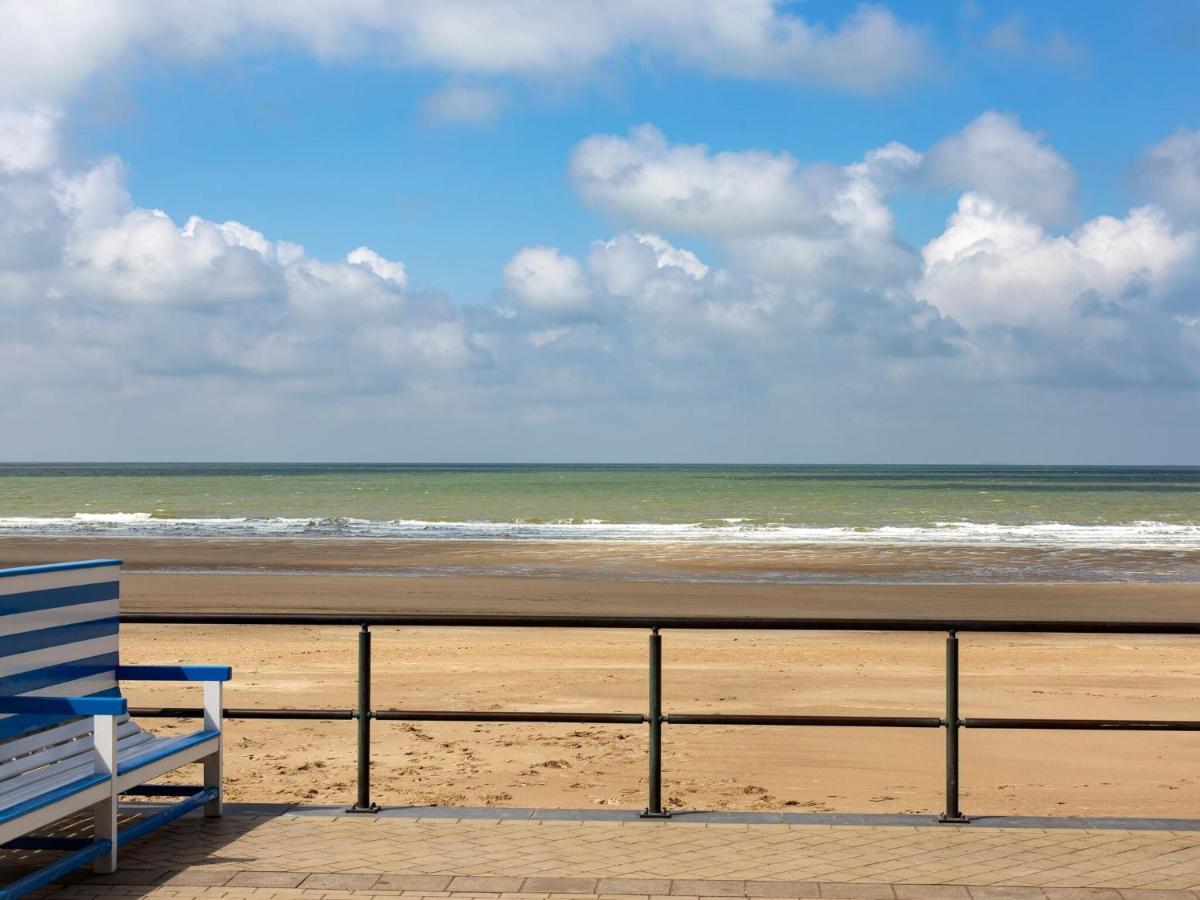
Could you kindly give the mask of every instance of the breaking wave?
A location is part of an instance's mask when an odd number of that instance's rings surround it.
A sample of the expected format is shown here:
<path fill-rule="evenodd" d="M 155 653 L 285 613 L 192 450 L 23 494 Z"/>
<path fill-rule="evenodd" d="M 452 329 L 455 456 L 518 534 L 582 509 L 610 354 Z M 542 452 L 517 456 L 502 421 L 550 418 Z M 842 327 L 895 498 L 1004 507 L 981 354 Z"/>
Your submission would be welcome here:
<path fill-rule="evenodd" d="M 78 513 L 69 517 L 0 517 L 0 534 L 18 535 L 230 538 L 301 537 L 414 539 L 419 540 L 483 540 L 796 543 L 849 545 L 878 544 L 1042 546 L 1184 550 L 1200 549 L 1200 524 L 1180 524 L 1152 521 L 1091 525 L 1056 523 L 1007 524 L 968 522 L 937 522 L 922 526 L 885 525 L 873 527 L 813 526 L 728 519 L 699 523 L 618 523 L 584 519 L 543 522 L 439 521 L 401 519 L 384 521 L 353 518 L 215 517 L 167 518 L 144 512 Z"/>

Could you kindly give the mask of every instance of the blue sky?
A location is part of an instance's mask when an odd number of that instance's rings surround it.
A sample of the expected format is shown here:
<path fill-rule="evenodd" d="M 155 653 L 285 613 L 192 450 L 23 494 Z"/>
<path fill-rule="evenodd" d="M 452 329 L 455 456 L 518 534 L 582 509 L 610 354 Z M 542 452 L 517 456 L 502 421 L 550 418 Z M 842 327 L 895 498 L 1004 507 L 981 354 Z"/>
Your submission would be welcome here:
<path fill-rule="evenodd" d="M 14 436 L 8 458 L 62 458 L 63 425 L 44 410 L 67 410 L 102 434 L 86 459 L 482 459 L 810 461 L 1197 462 L 1200 403 L 1200 2 L 779 4 L 766 0 L 495 0 L 276 3 L 99 1 L 87 5 L 0 3 L 0 330 L 0 421 Z"/>
<path fill-rule="evenodd" d="M 154 60 L 134 66 L 123 80 L 103 82 L 77 101 L 79 143 L 92 154 L 117 153 L 129 163 L 133 198 L 182 220 L 193 214 L 249 222 L 269 234 L 299 241 L 318 255 L 339 256 L 361 243 L 406 261 L 415 282 L 439 288 L 468 303 L 486 302 L 496 286 L 496 272 L 519 245 L 548 242 L 579 253 L 607 227 L 602 218 L 580 207 L 567 179 L 565 161 L 575 143 L 596 132 L 624 133 L 631 125 L 651 122 L 677 142 L 706 144 L 715 150 L 758 148 L 790 152 L 804 161 L 853 162 L 867 149 L 894 140 L 925 148 L 988 109 L 1016 112 L 1025 128 L 1044 133 L 1080 174 L 1079 218 L 1126 209 L 1133 201 L 1129 169 L 1148 146 L 1177 128 L 1200 121 L 1197 37 L 1184 36 L 1200 16 L 1200 5 L 1160 1 L 1139 8 L 1121 2 L 969 5 L 950 2 L 889 4 L 899 17 L 925 26 L 932 33 L 930 71 L 904 85 L 866 96 L 814 85 L 713 77 L 674 65 L 619 58 L 561 88 L 498 79 L 516 96 L 496 121 L 467 125 L 429 121 L 421 101 L 446 78 L 443 73 L 352 62 L 319 62 L 304 54 L 271 53 L 214 64 L 180 66 Z M 896 207 L 903 236 L 918 245 L 940 230 L 956 199 L 949 193 L 941 197 L 899 198 Z M 989 48 L 988 33 L 1015 18 L 1031 47 L 1019 52 Z M 1045 59 L 1037 48 L 1058 33 L 1071 42 L 1077 58 Z M 793 3 L 793 9 L 835 24 L 844 3 Z M 463 245 L 471 247 L 472 266 L 462 266 Z"/>

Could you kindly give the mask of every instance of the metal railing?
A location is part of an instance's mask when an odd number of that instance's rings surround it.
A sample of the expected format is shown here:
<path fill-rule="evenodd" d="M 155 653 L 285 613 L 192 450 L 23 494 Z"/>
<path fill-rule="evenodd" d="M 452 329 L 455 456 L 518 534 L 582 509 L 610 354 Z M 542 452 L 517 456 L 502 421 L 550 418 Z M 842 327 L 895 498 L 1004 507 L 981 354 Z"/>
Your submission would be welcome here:
<path fill-rule="evenodd" d="M 662 728 L 663 724 L 816 727 L 945 728 L 945 797 L 941 823 L 968 822 L 959 805 L 959 733 L 961 728 L 1135 731 L 1200 731 L 1200 721 L 1132 719 L 960 718 L 959 707 L 959 632 L 1012 633 L 1200 635 L 1200 622 L 920 619 L 638 616 L 557 616 L 434 614 L 312 614 L 124 613 L 120 621 L 133 624 L 358 626 L 357 705 L 351 709 L 284 708 L 226 708 L 225 716 L 232 719 L 315 720 L 355 720 L 357 724 L 357 797 L 348 811 L 368 813 L 380 810 L 371 797 L 370 754 L 372 721 L 431 721 L 507 723 L 640 724 L 648 725 L 648 765 L 646 818 L 668 818 L 662 799 Z M 662 706 L 662 630 L 686 630 L 906 632 L 945 633 L 945 711 L 942 717 L 916 716 L 775 715 L 664 713 Z M 649 631 L 647 712 L 641 713 L 373 709 L 371 698 L 371 627 L 434 627 L 587 629 L 636 629 Z M 131 708 L 132 715 L 147 717 L 179 717 L 199 715 L 198 707 Z"/>

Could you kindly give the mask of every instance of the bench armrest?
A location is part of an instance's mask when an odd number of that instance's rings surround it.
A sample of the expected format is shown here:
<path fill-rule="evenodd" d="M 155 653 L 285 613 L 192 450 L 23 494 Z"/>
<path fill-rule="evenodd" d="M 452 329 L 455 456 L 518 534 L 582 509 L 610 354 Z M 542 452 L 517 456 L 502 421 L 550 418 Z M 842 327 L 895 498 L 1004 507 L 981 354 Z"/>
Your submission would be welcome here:
<path fill-rule="evenodd" d="M 0 713 L 43 715 L 124 715 L 127 711 L 127 700 L 121 697 L 75 697 L 9 696 L 0 698 Z"/>
<path fill-rule="evenodd" d="M 206 665 L 118 665 L 117 670 L 117 679 L 122 680 L 147 681 L 181 681 L 224 682 L 232 679 L 232 669 L 228 666 Z"/>

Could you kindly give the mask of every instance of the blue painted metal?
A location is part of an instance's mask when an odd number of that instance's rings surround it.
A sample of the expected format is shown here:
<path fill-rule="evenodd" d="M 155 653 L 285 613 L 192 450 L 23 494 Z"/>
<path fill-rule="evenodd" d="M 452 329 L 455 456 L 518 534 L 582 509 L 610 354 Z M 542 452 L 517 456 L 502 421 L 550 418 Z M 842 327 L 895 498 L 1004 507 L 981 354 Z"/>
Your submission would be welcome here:
<path fill-rule="evenodd" d="M 117 667 L 118 680 L 155 681 L 228 681 L 232 679 L 232 670 L 231 666 L 205 665 L 179 665 L 175 666 L 159 665 L 121 665 Z"/>
<path fill-rule="evenodd" d="M 47 793 L 31 798 L 8 808 L 0 810 L 0 823 L 11 821 L 22 817 L 32 812 L 84 791 L 96 785 L 110 781 L 110 776 L 103 774 L 91 774 Z"/>
<path fill-rule="evenodd" d="M 50 588 L 0 595 L 3 599 L 3 605 L 0 614 L 5 616 L 114 599 L 119 595 L 119 581 L 109 581 L 63 587 Z"/>
<path fill-rule="evenodd" d="M 109 840 L 101 840 L 71 854 L 19 880 L 0 890 L 0 900 L 15 900 L 56 880 L 110 852 L 112 845 Z"/>
<path fill-rule="evenodd" d="M 81 697 L 10 696 L 12 697 L 0 697 L 0 713 L 18 713 L 30 715 L 59 715 L 74 716 L 97 715 L 124 715 L 127 711 L 127 701 L 121 697 L 93 696 Z"/>
<path fill-rule="evenodd" d="M 201 789 L 190 797 L 177 803 L 162 811 L 146 817 L 120 831 L 117 838 L 118 848 L 145 835 L 158 828 L 171 822 L 217 798 L 220 793 L 216 787 Z"/>
<path fill-rule="evenodd" d="M 19 714 L 0 719 L 0 741 L 49 727 L 53 725 L 79 718 L 78 714 L 72 712 L 53 715 L 45 714 Z M 87 695 L 87 698 L 119 697 L 119 690 L 114 687 Z M 58 698 L 41 698 L 45 699 L 60 699 Z M 11 698 L 0 698 L 2 700 Z"/>
<path fill-rule="evenodd" d="M 7 656 L 115 635 L 119 634 L 119 619 L 115 616 L 68 624 L 10 635 L 0 638 L 0 657 Z M 0 595 L 0 605 L 6 599 Z"/>
<path fill-rule="evenodd" d="M 93 559 L 87 560 L 9 568 L 0 569 L 0 577 L 11 577 L 49 573 L 121 565 L 123 561 L 116 559 Z"/>

